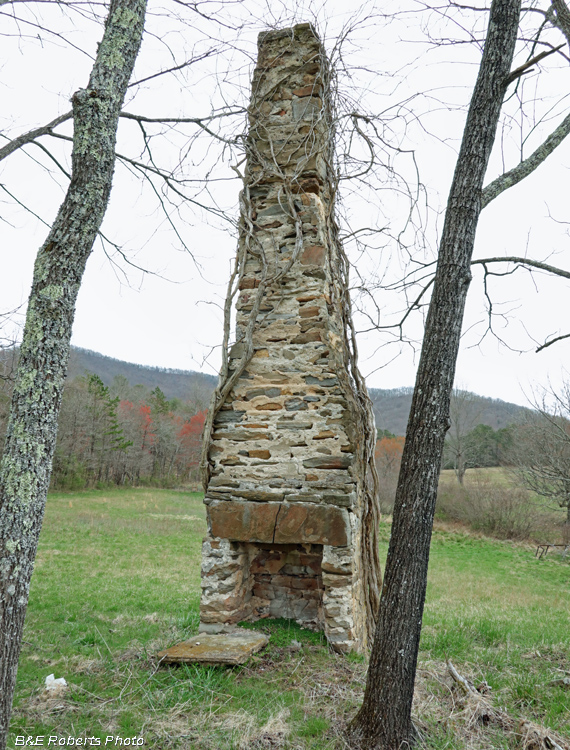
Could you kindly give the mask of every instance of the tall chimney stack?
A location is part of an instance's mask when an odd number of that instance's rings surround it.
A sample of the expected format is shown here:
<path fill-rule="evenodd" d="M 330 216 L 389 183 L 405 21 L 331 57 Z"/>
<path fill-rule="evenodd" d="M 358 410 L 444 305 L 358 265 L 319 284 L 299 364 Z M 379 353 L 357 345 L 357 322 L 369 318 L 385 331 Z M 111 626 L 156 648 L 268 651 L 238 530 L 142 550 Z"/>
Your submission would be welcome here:
<path fill-rule="evenodd" d="M 310 23 L 260 34 L 258 63 L 253 76 L 235 287 L 237 296 L 235 339 L 221 373 L 205 437 L 206 502 L 209 532 L 203 544 L 202 571 L 201 632 L 224 632 L 240 622 L 268 618 L 290 618 L 309 628 L 323 629 L 330 644 L 338 651 L 363 650 L 369 645 L 378 600 L 377 507 L 373 452 L 376 438 L 369 398 L 356 365 L 347 288 L 347 263 L 339 240 L 334 214 L 336 177 L 333 166 L 334 119 L 331 108 L 330 71 L 323 47 Z"/>

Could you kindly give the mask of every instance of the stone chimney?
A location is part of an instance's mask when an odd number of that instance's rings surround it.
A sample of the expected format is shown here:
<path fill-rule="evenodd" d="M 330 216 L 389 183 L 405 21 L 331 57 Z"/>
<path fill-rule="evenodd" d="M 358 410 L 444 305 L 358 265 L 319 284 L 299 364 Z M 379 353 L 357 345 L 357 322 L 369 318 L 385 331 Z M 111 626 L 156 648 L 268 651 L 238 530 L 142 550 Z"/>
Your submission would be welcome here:
<path fill-rule="evenodd" d="M 341 652 L 366 649 L 376 611 L 378 590 L 376 474 L 373 465 L 375 433 L 369 399 L 356 365 L 347 288 L 347 262 L 340 244 L 334 216 L 335 173 L 333 167 L 334 122 L 330 103 L 329 70 L 323 47 L 310 23 L 260 34 L 258 62 L 253 77 L 237 264 L 228 297 L 227 313 L 237 295 L 235 341 L 225 359 L 206 430 L 204 460 L 208 534 L 203 544 L 201 618 L 200 632 L 224 632 L 240 622 L 268 618 L 290 618 L 309 628 L 323 629 L 330 644 Z"/>

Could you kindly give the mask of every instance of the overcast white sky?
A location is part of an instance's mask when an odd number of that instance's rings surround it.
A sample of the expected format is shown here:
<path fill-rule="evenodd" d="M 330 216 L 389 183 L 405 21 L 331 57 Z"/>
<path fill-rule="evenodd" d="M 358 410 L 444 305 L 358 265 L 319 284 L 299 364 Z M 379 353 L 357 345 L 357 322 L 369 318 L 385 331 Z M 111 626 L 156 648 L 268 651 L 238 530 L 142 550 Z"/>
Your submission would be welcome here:
<path fill-rule="evenodd" d="M 103 229 L 132 262 L 157 274 L 144 274 L 126 265 L 115 252 L 111 263 L 98 242 L 88 265 L 79 299 L 72 343 L 113 357 L 147 365 L 216 372 L 221 331 L 221 308 L 236 242 L 231 225 L 188 204 L 164 216 L 152 191 L 118 164 L 111 203 Z M 340 76 L 340 90 L 362 98 L 362 105 L 375 114 L 385 111 L 385 136 L 395 144 L 414 153 L 430 208 L 424 222 L 427 240 L 433 250 L 451 177 L 479 53 L 474 45 L 455 44 L 429 51 L 424 30 L 466 41 L 469 35 L 454 20 L 411 14 L 389 22 L 378 16 L 358 26 L 345 50 L 345 62 L 352 67 L 352 79 Z M 163 76 L 136 87 L 124 109 L 152 116 L 204 116 L 224 104 L 245 106 L 257 35 L 267 22 L 291 19 L 286 3 L 211 4 L 216 21 L 173 18 L 176 7 L 151 2 L 146 36 L 135 73 L 136 81 L 212 48 L 225 48 L 175 78 Z M 566 281 L 522 272 L 491 282 L 497 312 L 496 329 L 511 349 L 489 334 L 484 338 L 486 315 L 480 272 L 476 270 L 470 294 L 456 384 L 481 394 L 521 403 L 534 384 L 560 381 L 570 349 L 570 338 L 536 355 L 533 350 L 548 337 L 570 332 Z M 0 131 L 11 138 L 68 111 L 71 93 L 86 84 L 100 30 L 77 15 L 30 4 L 42 18 L 16 6 L 17 13 L 28 14 L 15 25 L 1 14 Z M 570 138 L 534 175 L 496 200 L 482 214 L 475 256 L 524 255 L 570 270 L 569 205 Z M 67 180 L 39 147 L 30 146 L 0 164 L 0 313 L 24 304 L 30 288 L 35 254 L 62 199 Z M 489 180 L 531 152 L 568 112 L 570 65 L 552 57 L 513 93 L 490 169 Z M 408 203 L 378 170 L 385 185 L 353 185 L 345 196 L 344 211 L 353 226 L 393 227 L 373 240 L 375 248 L 363 255 L 348 247 L 363 277 L 370 279 L 375 268 L 395 279 L 404 259 L 391 237 L 402 228 Z M 188 149 L 188 139 L 170 131 L 153 140 L 157 162 L 174 164 L 183 157 L 186 176 L 195 180 L 210 172 L 209 195 L 195 181 L 187 191 L 204 203 L 215 203 L 236 218 L 239 183 L 229 165 L 236 164 L 236 153 L 201 138 Z M 388 388 L 413 385 L 417 356 L 410 346 L 386 346 L 386 333 L 370 330 L 359 337 L 361 367 L 370 386 Z M 297 21 L 316 18 L 330 51 L 348 15 L 339 2 L 307 3 L 297 11 Z M 118 149 L 138 159 L 142 151 L 140 132 L 134 124 L 122 122 Z M 373 293 L 385 323 L 403 307 L 403 299 L 379 289 Z M 69 166 L 68 143 L 47 138 L 42 140 L 63 167 Z M 420 7 L 414 3 L 369 3 L 360 16 L 398 7 Z M 394 162 L 408 178 L 414 177 L 409 152 Z M 238 35 L 230 29 L 238 16 L 248 24 Z M 397 121 L 390 106 L 408 99 Z M 422 332 L 419 319 L 408 331 L 417 339 Z M 226 134 L 243 127 L 243 118 L 236 119 Z M 370 328 L 367 319 L 357 314 L 358 328 Z M 60 33 L 60 37 L 38 28 L 42 25 Z M 57 130 L 70 135 L 69 125 Z M 478 13 L 479 30 L 485 14 Z"/>

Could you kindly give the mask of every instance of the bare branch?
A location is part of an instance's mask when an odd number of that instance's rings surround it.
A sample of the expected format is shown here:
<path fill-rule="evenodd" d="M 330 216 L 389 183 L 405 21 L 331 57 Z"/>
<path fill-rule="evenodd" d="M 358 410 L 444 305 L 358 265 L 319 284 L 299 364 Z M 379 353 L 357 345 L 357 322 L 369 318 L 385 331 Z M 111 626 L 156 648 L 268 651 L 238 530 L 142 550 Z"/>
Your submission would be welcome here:
<path fill-rule="evenodd" d="M 235 143 L 235 139 L 230 141 L 213 132 L 206 124 L 214 120 L 229 116 L 239 115 L 245 112 L 245 108 L 237 108 L 200 118 L 179 118 L 175 117 L 149 118 L 144 116 L 126 112 L 121 112 L 119 117 L 140 122 L 163 124 L 195 124 L 217 139 L 227 143 Z M 70 111 L 42 126 L 27 132 L 8 142 L 4 147 L 0 148 L 0 161 L 10 155 L 23 146 L 35 141 L 43 135 L 54 135 L 53 129 L 64 122 L 72 119 L 72 112 Z M 71 141 L 71 138 L 66 138 Z"/>
<path fill-rule="evenodd" d="M 522 266 L 530 267 L 545 271 L 552 274 L 570 279 L 570 272 L 565 270 L 539 261 L 535 261 L 527 258 L 514 256 L 506 256 L 504 257 L 498 257 L 473 260 L 470 265 L 485 265 L 490 263 L 505 262 L 515 263 Z"/>
<path fill-rule="evenodd" d="M 244 108 L 236 108 L 217 114 L 202 118 L 178 118 L 174 117 L 152 118 L 125 112 L 120 112 L 120 117 L 137 121 L 139 124 L 143 122 L 148 123 L 169 124 L 167 123 L 180 124 L 194 124 L 216 139 L 230 145 L 234 145 L 239 140 L 240 136 L 231 139 L 227 139 L 212 131 L 205 123 L 210 122 L 215 119 L 240 114 L 246 111 Z"/>
<path fill-rule="evenodd" d="M 48 149 L 41 143 L 37 141 L 33 141 L 32 143 L 46 154 L 56 165 L 63 174 L 69 179 L 71 179 L 71 175 Z"/>
<path fill-rule="evenodd" d="M 511 170 L 505 173 L 493 181 L 482 190 L 482 208 L 486 207 L 489 203 L 504 191 L 516 185 L 530 174 L 547 159 L 550 155 L 563 141 L 570 132 L 570 113 L 562 122 L 532 154 Z"/>
<path fill-rule="evenodd" d="M 174 184 L 180 182 L 171 174 L 165 171 L 150 165 L 138 161 L 117 152 L 115 157 L 119 160 L 132 166 L 143 173 L 151 173 L 161 178 L 168 187 L 176 194 L 185 201 L 192 203 L 200 208 L 213 214 L 232 224 L 233 221 L 225 212 L 202 203 L 190 197 L 184 193 Z"/>
<path fill-rule="evenodd" d="M 129 88 L 136 86 L 163 75 L 181 70 L 195 63 L 207 58 L 218 50 L 211 49 L 206 52 L 196 57 L 193 57 L 181 64 L 158 72 L 136 81 L 129 84 Z"/>
<path fill-rule="evenodd" d="M 72 110 L 52 120 L 48 124 L 27 132 L 16 138 L 10 141 L 4 147 L 0 149 L 0 161 L 2 160 L 18 149 L 44 135 L 50 135 L 55 127 L 68 120 L 72 119 Z"/>
<path fill-rule="evenodd" d="M 569 338 L 570 338 L 570 334 L 566 334 L 555 338 L 547 342 L 546 342 L 540 346 L 535 350 L 535 353 L 538 353 L 552 345 L 564 339 Z"/>
<path fill-rule="evenodd" d="M 506 80 L 506 84 L 508 85 L 517 79 L 525 73 L 530 71 L 528 70 L 541 60 L 561 49 L 566 45 L 562 44 L 549 50 L 546 50 L 540 53 L 517 68 L 510 73 Z"/>
<path fill-rule="evenodd" d="M 16 197 L 4 184 L 0 183 L 0 189 L 9 195 L 11 199 L 20 206 L 26 211 L 32 215 L 40 222 L 45 226 L 49 228 L 50 226 L 48 223 Z"/>

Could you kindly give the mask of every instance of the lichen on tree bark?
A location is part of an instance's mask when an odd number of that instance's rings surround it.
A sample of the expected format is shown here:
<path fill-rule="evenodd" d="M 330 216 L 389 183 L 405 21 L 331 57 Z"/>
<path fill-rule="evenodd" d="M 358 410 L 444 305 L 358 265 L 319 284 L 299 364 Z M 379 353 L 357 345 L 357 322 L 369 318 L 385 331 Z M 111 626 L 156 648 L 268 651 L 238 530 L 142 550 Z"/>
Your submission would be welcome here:
<path fill-rule="evenodd" d="M 4 451 L 0 468 L 0 750 L 6 746 L 9 719 L 30 582 L 45 505 L 57 432 L 57 422 L 67 365 L 76 300 L 85 266 L 105 213 L 111 189 L 115 158 L 115 142 L 119 115 L 142 37 L 147 0 L 112 0 L 103 35 L 87 87 L 72 96 L 74 131 L 71 183 L 50 232 L 36 259 Z"/>

